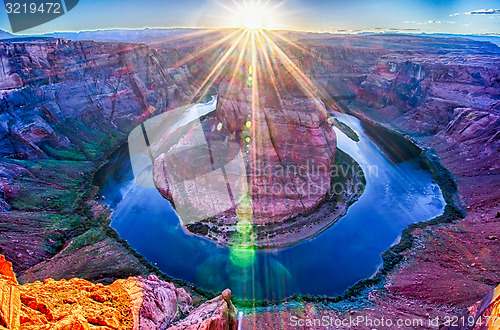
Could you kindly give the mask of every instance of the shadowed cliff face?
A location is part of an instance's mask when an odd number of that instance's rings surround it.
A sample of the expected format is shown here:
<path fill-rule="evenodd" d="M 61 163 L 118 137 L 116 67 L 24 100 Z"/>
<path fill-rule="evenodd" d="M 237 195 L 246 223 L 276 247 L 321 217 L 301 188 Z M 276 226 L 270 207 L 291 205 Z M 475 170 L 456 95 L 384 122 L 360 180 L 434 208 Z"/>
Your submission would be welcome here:
<path fill-rule="evenodd" d="M 174 49 L 152 49 L 147 46 L 115 43 L 75 42 L 59 39 L 32 39 L 21 42 L 0 43 L 0 80 L 2 85 L 0 107 L 0 212 L 4 212 L 0 218 L 0 250 L 14 262 L 14 269 L 19 272 L 40 262 L 60 251 L 70 239 L 83 233 L 94 225 L 89 224 L 106 219 L 102 209 L 87 201 L 92 189 L 92 176 L 109 152 L 124 142 L 129 131 L 145 119 L 187 102 L 194 90 L 191 73 L 185 65 L 172 68 L 173 64 L 183 58 L 183 51 Z M 132 268 L 117 260 L 128 260 L 127 251 L 115 240 L 102 232 L 87 242 L 101 252 L 105 249 L 113 252 L 107 255 L 119 258 L 111 263 L 115 269 L 122 269 L 128 275 L 143 274 L 144 269 L 133 256 Z M 76 273 L 93 266 L 74 265 Z M 102 273 L 103 279 L 107 277 L 105 267 L 90 273 Z"/>
<path fill-rule="evenodd" d="M 71 149 L 71 144 L 77 144 L 72 133 L 79 123 L 98 130 L 113 129 L 125 133 L 139 121 L 154 113 L 160 113 L 171 107 L 179 105 L 189 98 L 192 92 L 188 82 L 189 72 L 185 66 L 174 69 L 168 67 L 182 57 L 182 53 L 172 51 L 159 54 L 143 45 L 111 44 L 88 42 L 73 42 L 49 39 L 45 41 L 22 43 L 4 43 L 0 45 L 1 62 L 2 66 L 1 75 L 3 85 L 0 136 L 0 156 L 21 159 L 37 159 L 50 157 L 52 149 Z M 165 73 L 162 69 L 162 65 L 169 69 Z"/>
<path fill-rule="evenodd" d="M 394 124 L 404 130 L 417 134 L 435 134 L 462 115 L 464 108 L 470 109 L 474 112 L 479 112 L 474 117 L 482 117 L 480 113 L 489 110 L 493 116 L 500 110 L 498 97 L 500 60 L 494 55 L 479 57 L 471 55 L 440 55 L 429 54 L 420 56 L 392 55 L 381 58 L 372 72 L 361 85 L 360 98 L 382 118 L 392 119 Z M 464 139 L 473 138 L 469 131 L 469 136 L 464 136 Z M 476 125 L 485 126 L 484 121 Z"/>

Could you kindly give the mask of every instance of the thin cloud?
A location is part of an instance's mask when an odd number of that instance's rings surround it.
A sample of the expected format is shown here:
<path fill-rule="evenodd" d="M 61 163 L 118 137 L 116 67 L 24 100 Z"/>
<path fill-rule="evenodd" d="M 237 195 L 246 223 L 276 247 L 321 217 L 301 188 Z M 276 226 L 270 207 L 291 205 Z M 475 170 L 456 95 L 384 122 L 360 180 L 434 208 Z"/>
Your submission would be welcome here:
<path fill-rule="evenodd" d="M 457 22 L 453 21 L 448 21 L 430 20 L 421 22 L 412 20 L 414 21 L 404 21 L 405 24 L 414 24 L 418 25 L 433 24 L 454 24 Z"/>
<path fill-rule="evenodd" d="M 469 15 L 499 15 L 500 13 L 500 9 L 480 9 L 473 11 L 464 13 L 464 14 Z"/>
<path fill-rule="evenodd" d="M 448 15 L 451 17 L 453 17 L 461 15 L 500 15 L 500 9 L 479 9 L 473 11 L 461 13 L 455 13 Z"/>

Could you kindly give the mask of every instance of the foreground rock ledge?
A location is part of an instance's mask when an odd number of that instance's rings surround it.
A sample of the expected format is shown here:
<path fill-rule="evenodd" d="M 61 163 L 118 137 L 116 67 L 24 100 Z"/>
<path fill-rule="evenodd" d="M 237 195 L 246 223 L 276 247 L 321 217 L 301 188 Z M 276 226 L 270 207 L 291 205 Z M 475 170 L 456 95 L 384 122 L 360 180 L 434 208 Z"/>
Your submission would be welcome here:
<path fill-rule="evenodd" d="M 231 291 L 226 290 L 219 296 L 202 304 L 195 308 L 191 296 L 182 288 L 177 288 L 171 283 L 165 282 L 152 275 L 146 279 L 139 277 L 131 277 L 125 280 L 118 280 L 108 286 L 93 283 L 77 278 L 56 281 L 51 279 L 43 281 L 19 285 L 9 263 L 0 254 L 0 329 L 70 329 L 74 330 L 101 329 L 237 329 L 237 311 L 231 302 Z"/>

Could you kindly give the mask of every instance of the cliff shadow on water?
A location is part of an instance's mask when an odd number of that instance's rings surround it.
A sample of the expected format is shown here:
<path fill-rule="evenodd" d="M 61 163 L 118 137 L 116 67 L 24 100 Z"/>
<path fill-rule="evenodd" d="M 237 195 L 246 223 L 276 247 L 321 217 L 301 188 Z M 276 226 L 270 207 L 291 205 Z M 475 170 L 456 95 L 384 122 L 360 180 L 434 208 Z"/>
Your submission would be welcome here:
<path fill-rule="evenodd" d="M 417 146 L 407 139 L 398 134 L 391 131 L 383 127 L 374 125 L 367 121 L 362 121 L 362 125 L 366 133 L 377 146 L 384 155 L 392 162 L 396 164 L 415 159 L 422 154 L 422 150 Z M 424 163 L 420 164 L 426 169 Z"/>
<path fill-rule="evenodd" d="M 128 143 L 125 142 L 113 152 L 110 155 L 107 161 L 98 169 L 93 178 L 93 185 L 99 187 L 100 191 L 100 197 L 106 196 L 107 199 L 106 204 L 113 208 L 120 202 L 123 197 L 119 189 L 114 189 L 115 186 L 120 187 L 127 184 L 129 182 L 134 179 L 130 161 L 128 161 L 129 157 L 129 152 Z"/>

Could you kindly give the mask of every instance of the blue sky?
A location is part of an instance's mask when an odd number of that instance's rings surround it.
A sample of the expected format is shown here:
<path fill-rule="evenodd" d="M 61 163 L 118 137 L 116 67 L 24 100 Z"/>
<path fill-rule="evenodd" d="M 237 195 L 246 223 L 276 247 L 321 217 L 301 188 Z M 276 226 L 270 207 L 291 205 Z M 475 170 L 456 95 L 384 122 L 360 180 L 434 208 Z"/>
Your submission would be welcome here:
<path fill-rule="evenodd" d="M 294 0 L 285 0 L 269 17 L 269 27 L 274 28 L 314 31 L 346 32 L 395 30 L 434 33 L 487 34 L 500 33 L 500 1 L 484 0 L 468 1 L 458 0 Z M 235 25 L 234 14 L 223 7 L 235 8 L 233 1 L 194 0 L 80 0 L 79 4 L 70 12 L 52 21 L 23 32 L 29 34 L 62 31 L 73 31 L 118 28 L 138 29 L 146 27 L 229 27 Z M 0 29 L 11 31 L 5 10 L 3 7 L 0 11 Z"/>

